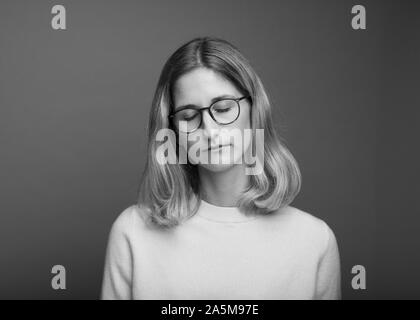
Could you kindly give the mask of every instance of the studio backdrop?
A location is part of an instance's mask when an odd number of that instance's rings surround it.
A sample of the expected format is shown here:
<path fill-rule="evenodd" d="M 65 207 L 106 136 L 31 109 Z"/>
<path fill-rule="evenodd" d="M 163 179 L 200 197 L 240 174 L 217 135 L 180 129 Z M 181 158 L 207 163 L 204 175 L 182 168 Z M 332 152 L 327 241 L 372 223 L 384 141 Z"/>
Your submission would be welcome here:
<path fill-rule="evenodd" d="M 389 180 L 384 178 L 380 163 L 385 157 L 384 122 L 392 120 L 395 101 L 386 94 L 395 89 L 392 82 L 399 78 L 406 51 L 420 53 L 412 36 L 415 17 L 410 6 L 384 1 L 186 1 L 4 1 L 0 2 L 0 232 L 1 236 L 0 299 L 99 299 L 107 241 L 112 223 L 124 209 L 137 202 L 139 183 L 145 163 L 148 115 L 160 72 L 169 55 L 182 44 L 198 36 L 213 36 L 228 40 L 243 52 L 262 79 L 272 103 L 275 126 L 299 164 L 302 175 L 302 189 L 292 205 L 324 220 L 334 230 L 340 251 L 343 299 L 420 298 L 417 247 L 414 227 L 408 219 L 394 221 L 384 202 L 393 195 L 379 192 Z M 66 275 L 66 290 L 56 290 L 51 286 L 54 266 L 64 266 Z M 362 4 L 366 12 L 366 28 L 354 28 L 352 8 Z M 65 28 L 54 28 L 54 5 L 65 7 Z M 355 287 L 352 282 L 361 265 L 366 275 L 365 288 Z M 411 244 L 397 261 L 398 241 Z M 398 42 L 398 31 L 406 37 L 395 50 L 390 41 Z M 390 233 L 394 238 L 393 247 L 389 239 Z M 412 236 L 407 238 L 406 227 Z M 414 53 L 406 59 L 415 59 Z"/>

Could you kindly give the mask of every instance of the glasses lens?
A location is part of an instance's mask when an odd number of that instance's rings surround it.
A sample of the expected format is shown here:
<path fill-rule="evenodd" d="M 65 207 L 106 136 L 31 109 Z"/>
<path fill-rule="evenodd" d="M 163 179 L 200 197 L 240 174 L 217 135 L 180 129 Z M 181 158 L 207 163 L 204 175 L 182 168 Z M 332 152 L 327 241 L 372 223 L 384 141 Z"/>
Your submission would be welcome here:
<path fill-rule="evenodd" d="M 212 113 L 216 121 L 222 124 L 227 124 L 232 122 L 236 120 L 239 114 L 239 108 L 238 103 L 234 100 L 221 100 L 212 105 L 211 110 Z"/>
<path fill-rule="evenodd" d="M 190 132 L 195 130 L 199 127 L 201 120 L 201 115 L 199 111 L 194 109 L 185 109 L 175 114 L 174 121 L 175 121 L 175 125 L 178 129 L 179 130 L 185 132 Z"/>

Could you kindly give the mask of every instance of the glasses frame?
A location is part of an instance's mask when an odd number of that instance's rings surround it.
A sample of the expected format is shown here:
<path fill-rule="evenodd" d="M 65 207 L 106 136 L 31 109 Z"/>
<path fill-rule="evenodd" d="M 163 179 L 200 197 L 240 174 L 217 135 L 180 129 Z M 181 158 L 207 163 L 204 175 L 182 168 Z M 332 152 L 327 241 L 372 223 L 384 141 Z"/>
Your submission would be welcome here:
<path fill-rule="evenodd" d="M 200 128 L 203 120 L 203 114 L 204 110 L 208 110 L 211 117 L 217 124 L 222 125 L 227 125 L 231 124 L 236 121 L 239 117 L 241 109 L 239 101 L 250 98 L 250 97 L 251 96 L 247 95 L 239 98 L 222 98 L 217 100 L 213 102 L 210 106 L 201 108 L 196 108 L 189 106 L 181 108 L 175 112 L 172 113 L 167 117 L 172 121 L 176 114 L 181 111 L 188 109 L 192 109 L 195 110 L 200 111 L 199 116 L 200 114 L 200 122 L 196 129 L 195 129 L 191 131 L 187 131 L 184 133 L 190 133 L 194 132 Z M 212 112 L 212 106 L 217 103 L 221 101 L 226 101 L 226 100 L 230 101 L 234 101 L 237 103 L 238 109 L 238 113 L 235 119 L 232 121 L 228 123 L 221 123 L 216 120 Z M 174 125 L 175 128 L 180 131 L 178 127 Z"/>

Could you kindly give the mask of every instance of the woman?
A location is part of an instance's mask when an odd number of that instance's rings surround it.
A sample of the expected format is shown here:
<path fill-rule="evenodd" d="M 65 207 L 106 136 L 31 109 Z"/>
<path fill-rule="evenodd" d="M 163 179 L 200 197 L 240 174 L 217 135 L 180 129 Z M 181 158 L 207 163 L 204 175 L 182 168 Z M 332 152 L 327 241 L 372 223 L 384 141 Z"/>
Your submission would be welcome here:
<path fill-rule="evenodd" d="M 103 299 L 341 299 L 339 252 L 334 234 L 324 221 L 289 205 L 299 192 L 301 179 L 297 163 L 275 132 L 272 121 L 270 104 L 261 81 L 247 60 L 232 44 L 220 39 L 206 37 L 195 39 L 183 45 L 167 61 L 162 71 L 155 94 L 150 115 L 148 157 L 140 188 L 139 202 L 123 211 L 113 224 L 109 238 L 101 295 Z"/>

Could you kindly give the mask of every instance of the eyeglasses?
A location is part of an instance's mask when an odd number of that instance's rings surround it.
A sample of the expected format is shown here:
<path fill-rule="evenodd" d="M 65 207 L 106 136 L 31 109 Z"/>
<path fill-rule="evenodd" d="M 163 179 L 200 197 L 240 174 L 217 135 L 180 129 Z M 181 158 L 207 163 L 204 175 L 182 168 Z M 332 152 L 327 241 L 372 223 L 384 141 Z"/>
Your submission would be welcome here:
<path fill-rule="evenodd" d="M 240 114 L 240 101 L 244 99 L 250 98 L 250 96 L 245 96 L 236 99 L 232 98 L 226 98 L 215 101 L 208 107 L 198 109 L 188 106 L 184 107 L 169 115 L 169 117 L 177 130 L 187 133 L 191 133 L 197 130 L 201 126 L 202 120 L 202 114 L 204 110 L 208 110 L 211 117 L 218 125 L 227 125 L 236 121 Z M 187 126 L 180 126 L 181 122 L 185 122 Z"/>

